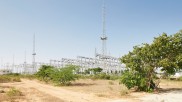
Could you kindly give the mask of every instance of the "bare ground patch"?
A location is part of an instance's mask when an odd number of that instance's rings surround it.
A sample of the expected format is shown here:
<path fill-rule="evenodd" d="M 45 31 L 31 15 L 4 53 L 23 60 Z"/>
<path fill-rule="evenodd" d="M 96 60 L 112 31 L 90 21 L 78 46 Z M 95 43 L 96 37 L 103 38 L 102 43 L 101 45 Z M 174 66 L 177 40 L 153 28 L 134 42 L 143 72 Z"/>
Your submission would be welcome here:
<path fill-rule="evenodd" d="M 5 92 L 1 92 L 0 95 L 0 102 L 64 102 L 64 101 L 58 98 L 53 96 L 40 91 L 35 88 L 31 87 L 26 87 L 26 85 L 22 82 L 18 83 L 4 83 L 0 85 L 0 89 L 4 91 Z M 20 96 L 10 97 L 7 95 L 8 89 L 9 91 L 12 87 L 16 87 L 18 91 L 19 89 L 21 93 L 22 91 L 22 95 Z"/>
<path fill-rule="evenodd" d="M 71 86 L 60 87 L 41 83 L 39 81 L 33 80 L 22 79 L 22 82 L 10 83 L 4 83 L 0 85 L 5 91 L 9 88 L 14 87 L 21 91 L 23 95 L 15 100 L 17 102 L 181 102 L 182 98 L 182 82 L 176 81 L 162 80 L 160 84 L 160 88 L 159 92 L 152 93 L 140 92 L 135 92 L 129 89 L 129 93 L 130 94 L 125 94 L 128 90 L 126 90 L 124 86 L 119 84 L 119 81 L 105 80 L 97 80 L 83 79 L 73 82 Z M 3 102 L 2 98 L 7 98 L 4 93 L 0 93 L 0 102 Z M 123 95 L 121 95 L 121 92 L 124 93 Z"/>

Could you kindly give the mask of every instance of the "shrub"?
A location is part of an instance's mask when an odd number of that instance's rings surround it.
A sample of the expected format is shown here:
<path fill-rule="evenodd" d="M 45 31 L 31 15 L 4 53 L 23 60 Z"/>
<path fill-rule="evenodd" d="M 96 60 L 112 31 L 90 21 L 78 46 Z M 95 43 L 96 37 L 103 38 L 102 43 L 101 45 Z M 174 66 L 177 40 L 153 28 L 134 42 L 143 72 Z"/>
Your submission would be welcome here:
<path fill-rule="evenodd" d="M 43 65 L 35 75 L 36 75 L 36 76 L 39 80 L 47 82 L 51 80 L 51 76 L 55 71 L 54 72 L 55 68 L 53 66 L 49 66 Z"/>
<path fill-rule="evenodd" d="M 9 75 L 0 75 L 0 83 L 4 83 L 13 82 L 21 82 L 21 80 L 19 76 Z"/>
<path fill-rule="evenodd" d="M 78 68 L 77 66 L 69 65 L 63 68 L 56 69 L 54 72 L 55 73 L 51 75 L 53 81 L 58 84 L 63 85 L 68 85 L 72 82 L 70 81 L 73 81 L 78 78 L 73 72 L 74 70 Z"/>
<path fill-rule="evenodd" d="M 115 74 L 111 74 L 110 76 L 110 80 L 116 80 L 120 78 L 120 76 Z"/>
<path fill-rule="evenodd" d="M 129 92 L 129 91 L 127 87 L 123 85 L 122 84 L 120 91 L 120 95 L 122 96 L 130 93 Z"/>
<path fill-rule="evenodd" d="M 100 74 L 90 75 L 86 75 L 81 77 L 84 78 L 90 78 L 94 80 L 99 79 L 112 80 L 116 80 L 120 78 L 118 75 L 114 74 L 98 73 Z"/>
<path fill-rule="evenodd" d="M 78 69 L 78 66 L 69 65 L 63 68 L 55 68 L 51 66 L 49 66 L 43 65 L 36 74 L 37 78 L 42 81 L 48 82 L 50 81 L 60 85 L 69 85 L 71 81 L 73 81 L 79 77 L 79 75 L 78 77 L 75 73 L 74 75 L 74 71 Z"/>
<path fill-rule="evenodd" d="M 20 74 L 18 73 L 10 73 L 5 75 L 12 76 L 20 76 Z"/>
<path fill-rule="evenodd" d="M 6 83 L 11 81 L 11 78 L 10 77 L 5 75 L 1 75 L 0 78 L 0 83 Z"/>
<path fill-rule="evenodd" d="M 110 79 L 110 75 L 109 75 L 105 73 L 100 73 L 102 74 L 98 74 L 98 79 L 105 79 L 109 80 Z"/>
<path fill-rule="evenodd" d="M 182 81 L 182 76 L 177 79 L 180 81 Z"/>
<path fill-rule="evenodd" d="M 5 94 L 8 94 L 6 95 L 10 97 L 17 96 L 22 96 L 22 92 L 17 89 L 13 88 L 12 88 Z"/>
<path fill-rule="evenodd" d="M 99 67 L 97 68 L 92 68 L 85 70 L 85 74 L 90 74 L 90 72 L 93 72 L 93 74 L 97 74 L 102 72 L 103 69 Z"/>
<path fill-rule="evenodd" d="M 138 90 L 141 91 L 149 91 L 149 92 L 153 90 L 155 87 L 155 85 L 153 81 L 151 79 L 150 84 L 149 82 L 148 84 L 148 80 L 145 76 L 144 78 L 145 75 L 142 73 L 130 71 L 126 71 L 126 73 L 125 71 L 121 77 L 120 81 L 120 85 L 121 83 L 125 84 L 128 89 L 132 88 L 136 86 L 137 86 Z M 149 83 L 150 85 L 149 86 L 151 87 L 148 87 L 148 86 Z"/>

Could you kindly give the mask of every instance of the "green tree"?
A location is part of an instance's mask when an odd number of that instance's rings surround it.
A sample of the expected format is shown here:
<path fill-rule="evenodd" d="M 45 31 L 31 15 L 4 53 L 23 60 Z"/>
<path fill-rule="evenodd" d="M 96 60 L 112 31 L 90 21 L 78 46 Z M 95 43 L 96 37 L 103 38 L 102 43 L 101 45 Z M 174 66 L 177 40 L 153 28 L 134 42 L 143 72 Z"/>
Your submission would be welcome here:
<path fill-rule="evenodd" d="M 41 67 L 37 73 L 35 74 L 38 79 L 46 82 L 50 81 L 52 79 L 51 76 L 55 71 L 55 68 L 52 66 L 43 65 L 42 67 L 41 65 Z"/>
<path fill-rule="evenodd" d="M 80 67 L 72 65 L 68 65 L 62 68 L 59 68 L 55 69 L 54 73 L 51 75 L 53 82 L 54 82 L 61 85 L 68 85 L 72 82 L 70 81 L 75 81 L 73 80 L 77 79 L 77 75 L 75 73 L 74 75 L 74 70 L 76 70 Z"/>
<path fill-rule="evenodd" d="M 144 44 L 137 46 L 134 47 L 133 51 L 129 52 L 126 56 L 125 54 L 121 59 L 121 62 L 126 64 L 126 66 L 128 69 L 123 75 L 121 78 L 121 82 L 123 83 L 129 88 L 136 86 L 138 86 L 138 89 L 144 91 L 148 91 L 152 90 L 156 87 L 154 81 L 153 83 L 153 79 L 155 75 L 155 70 L 158 68 L 162 68 L 162 70 L 169 74 L 173 74 L 178 70 L 182 68 L 182 43 L 182 31 L 179 31 L 179 32 L 173 35 L 169 35 L 169 36 L 165 33 L 164 32 L 161 36 L 154 38 L 153 42 L 150 44 Z M 126 80 L 126 79 L 130 79 L 131 80 Z"/>

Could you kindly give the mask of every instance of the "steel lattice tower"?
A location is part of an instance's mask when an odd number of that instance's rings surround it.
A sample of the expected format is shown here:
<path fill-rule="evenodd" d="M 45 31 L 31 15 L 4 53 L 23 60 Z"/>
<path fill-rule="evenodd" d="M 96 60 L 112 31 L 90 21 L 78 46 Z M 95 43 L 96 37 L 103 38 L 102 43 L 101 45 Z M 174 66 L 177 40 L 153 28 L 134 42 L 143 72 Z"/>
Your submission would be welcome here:
<path fill-rule="evenodd" d="M 37 72 L 36 71 L 35 67 L 36 69 L 35 60 L 36 53 L 35 50 L 35 35 L 34 33 L 33 40 L 33 50 L 32 57 L 33 55 L 32 61 L 33 73 Z"/>
<path fill-rule="evenodd" d="M 103 0 L 102 14 L 102 29 L 103 27 L 102 32 L 102 36 L 100 37 L 102 42 L 102 53 L 104 56 L 107 55 L 106 43 L 107 39 L 106 32 L 106 13 L 105 0 Z"/>

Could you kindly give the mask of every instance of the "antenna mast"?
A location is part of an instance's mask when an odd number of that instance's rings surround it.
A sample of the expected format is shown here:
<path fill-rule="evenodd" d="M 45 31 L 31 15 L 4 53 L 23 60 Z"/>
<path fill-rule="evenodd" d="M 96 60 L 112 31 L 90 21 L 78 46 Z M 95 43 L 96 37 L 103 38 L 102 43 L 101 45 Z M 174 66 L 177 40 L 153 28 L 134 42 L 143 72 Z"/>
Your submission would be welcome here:
<path fill-rule="evenodd" d="M 28 72 L 27 68 L 26 67 L 27 64 L 26 59 L 26 51 L 25 49 L 24 56 L 24 73 L 27 74 Z"/>
<path fill-rule="evenodd" d="M 107 53 L 106 48 L 107 35 L 106 37 L 106 13 L 105 0 L 103 0 L 102 14 L 102 28 L 103 26 L 101 41 L 102 39 L 102 53 L 104 57 Z"/>
<path fill-rule="evenodd" d="M 33 68 L 33 72 L 34 74 L 36 70 L 35 67 L 36 67 L 35 64 L 35 58 L 36 54 L 35 49 L 35 35 L 34 33 L 33 40 L 33 52 L 32 57 L 33 55 L 32 64 Z"/>
<path fill-rule="evenodd" d="M 14 53 L 13 55 L 13 62 L 11 72 L 15 71 L 14 64 Z"/>

